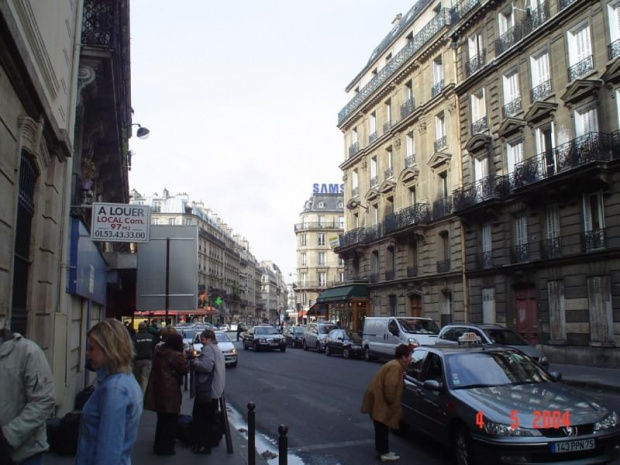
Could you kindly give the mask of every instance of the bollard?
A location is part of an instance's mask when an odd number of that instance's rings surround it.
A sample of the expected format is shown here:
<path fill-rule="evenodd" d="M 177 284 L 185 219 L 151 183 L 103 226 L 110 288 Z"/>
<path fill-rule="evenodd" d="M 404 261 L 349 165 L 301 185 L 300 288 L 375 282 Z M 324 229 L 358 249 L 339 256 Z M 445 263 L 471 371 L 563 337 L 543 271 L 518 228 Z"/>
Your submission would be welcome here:
<path fill-rule="evenodd" d="M 255 403 L 251 402 L 247 404 L 248 412 L 248 465 L 255 465 L 256 456 L 255 443 Z"/>
<path fill-rule="evenodd" d="M 279 436 L 278 445 L 279 443 L 279 465 L 287 465 L 288 451 L 288 441 L 287 437 L 288 427 L 282 423 L 278 428 Z"/>

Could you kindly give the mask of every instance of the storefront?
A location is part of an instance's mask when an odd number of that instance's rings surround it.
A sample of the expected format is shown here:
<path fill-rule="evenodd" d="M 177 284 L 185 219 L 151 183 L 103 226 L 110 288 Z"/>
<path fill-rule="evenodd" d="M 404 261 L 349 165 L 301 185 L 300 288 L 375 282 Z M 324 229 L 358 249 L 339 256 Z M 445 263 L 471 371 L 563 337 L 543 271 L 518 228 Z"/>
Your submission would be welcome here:
<path fill-rule="evenodd" d="M 328 289 L 322 292 L 319 296 L 316 303 L 308 310 L 308 317 L 326 321 L 339 322 L 341 327 L 351 329 L 356 331 L 362 329 L 364 318 L 370 314 L 370 302 L 368 289 L 366 283 L 354 283 Z"/>

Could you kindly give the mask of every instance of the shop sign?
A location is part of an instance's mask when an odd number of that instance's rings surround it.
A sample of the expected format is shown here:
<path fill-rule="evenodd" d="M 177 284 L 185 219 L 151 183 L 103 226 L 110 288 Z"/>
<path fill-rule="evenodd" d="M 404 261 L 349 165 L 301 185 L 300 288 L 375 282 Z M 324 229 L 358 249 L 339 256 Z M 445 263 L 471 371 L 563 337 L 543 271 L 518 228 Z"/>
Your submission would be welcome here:
<path fill-rule="evenodd" d="M 91 234 L 92 241 L 119 242 L 149 242 L 150 215 L 150 207 L 142 205 L 119 204 L 107 203 L 93 203 L 92 211 Z"/>

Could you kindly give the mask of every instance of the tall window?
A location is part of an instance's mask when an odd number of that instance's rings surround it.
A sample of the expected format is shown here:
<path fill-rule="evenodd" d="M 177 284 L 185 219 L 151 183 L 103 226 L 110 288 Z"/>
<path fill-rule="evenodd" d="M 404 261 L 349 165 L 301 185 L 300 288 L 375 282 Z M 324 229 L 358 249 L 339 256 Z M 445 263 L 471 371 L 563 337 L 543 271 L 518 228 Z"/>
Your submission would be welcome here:
<path fill-rule="evenodd" d="M 414 205 L 417 203 L 417 199 L 416 190 L 415 186 L 409 188 L 409 203 L 410 205 Z"/>
<path fill-rule="evenodd" d="M 415 158 L 415 154 L 414 135 L 412 130 L 411 132 L 407 133 L 406 138 L 406 157 L 408 158 L 412 157 L 412 162 Z"/>
<path fill-rule="evenodd" d="M 520 215 L 515 218 L 515 240 L 517 246 L 523 246 L 527 245 L 528 241 L 527 230 L 527 217 L 524 213 Z"/>
<path fill-rule="evenodd" d="M 504 111 L 506 116 L 511 116 L 521 109 L 520 100 L 520 93 L 518 77 L 518 70 L 513 70 L 503 76 L 503 87 Z"/>
<path fill-rule="evenodd" d="M 370 115 L 369 126 L 370 142 L 374 141 L 376 137 L 376 112 L 372 112 Z"/>
<path fill-rule="evenodd" d="M 325 216 L 323 215 L 319 215 L 318 218 L 318 226 L 321 227 L 325 226 Z"/>
<path fill-rule="evenodd" d="M 306 234 L 300 234 L 299 236 L 300 246 L 302 246 L 302 247 L 307 245 L 307 240 Z"/>
<path fill-rule="evenodd" d="M 440 256 L 440 260 L 449 260 L 450 258 L 450 251 L 449 234 L 447 231 L 443 231 L 440 235 L 440 245 L 441 243 L 440 251 L 441 255 Z"/>
<path fill-rule="evenodd" d="M 511 6 L 501 12 L 498 16 L 499 34 L 500 36 L 504 34 L 512 28 L 515 24 L 514 16 L 514 12 Z"/>
<path fill-rule="evenodd" d="M 438 174 L 438 191 L 439 199 L 444 199 L 448 197 L 449 195 L 447 172 L 443 172 Z"/>
<path fill-rule="evenodd" d="M 488 324 L 493 324 L 496 322 L 495 313 L 495 301 L 494 288 L 482 288 L 482 297 L 483 323 Z"/>
<path fill-rule="evenodd" d="M 478 31 L 472 35 L 468 39 L 468 50 L 469 60 L 474 59 L 481 55 L 484 49 L 483 38 L 482 32 Z"/>
<path fill-rule="evenodd" d="M 482 89 L 471 95 L 472 119 L 472 124 L 480 126 L 480 120 L 486 117 L 486 112 L 485 91 L 483 87 Z M 477 130 L 485 129 L 486 125 L 481 125 L 484 127 L 472 128 L 472 132 L 477 132 Z"/>
<path fill-rule="evenodd" d="M 373 251 L 371 257 L 371 273 L 375 274 L 379 272 L 379 256 L 378 251 Z"/>
<path fill-rule="evenodd" d="M 390 127 L 392 118 L 391 112 L 392 114 L 392 109 L 391 100 L 387 100 L 385 103 L 385 115 L 386 129 Z"/>
<path fill-rule="evenodd" d="M 591 57 L 592 53 L 591 40 L 589 24 L 585 23 L 574 29 L 568 33 L 569 66 L 573 66 Z"/>
<path fill-rule="evenodd" d="M 325 234 L 323 233 L 319 233 L 317 237 L 317 245 L 320 246 L 325 246 L 326 244 Z"/>
<path fill-rule="evenodd" d="M 487 177 L 488 173 L 487 165 L 488 167 L 488 161 L 487 157 L 480 158 L 476 157 L 474 160 L 474 175 L 475 181 L 479 181 Z"/>
<path fill-rule="evenodd" d="M 351 145 L 354 145 L 358 143 L 358 133 L 357 128 L 354 128 L 351 132 Z"/>
<path fill-rule="evenodd" d="M 482 252 L 485 254 L 492 252 L 492 227 L 490 223 L 483 224 L 481 233 L 482 239 Z"/>
<path fill-rule="evenodd" d="M 597 115 L 596 106 L 590 106 L 585 108 L 577 110 L 575 113 L 575 133 L 576 137 L 579 137 L 588 134 L 592 132 L 598 132 L 598 119 Z"/>
<path fill-rule="evenodd" d="M 559 207 L 556 205 L 552 205 L 547 207 L 546 212 L 546 233 L 547 239 L 554 239 L 560 237 L 560 230 Z"/>
<path fill-rule="evenodd" d="M 307 264 L 307 256 L 305 252 L 304 251 L 301 255 L 301 264 L 302 266 L 306 266 Z"/>
<path fill-rule="evenodd" d="M 444 113 L 442 112 L 435 117 L 435 150 L 440 150 L 446 146 L 446 142 L 445 138 L 446 134 L 446 126 L 445 122 Z"/>
<path fill-rule="evenodd" d="M 405 99 L 405 103 L 406 102 L 410 100 L 413 99 L 413 85 L 412 81 L 408 81 L 405 85 L 404 88 L 405 96 L 404 94 Z"/>
<path fill-rule="evenodd" d="M 370 174 L 371 186 L 374 186 L 373 182 L 376 183 L 378 169 L 377 160 L 376 156 L 375 156 L 371 158 L 370 163 Z"/>
<path fill-rule="evenodd" d="M 326 265 L 326 253 L 324 252 L 318 252 L 318 260 L 317 265 L 322 266 Z"/>
<path fill-rule="evenodd" d="M 359 177 L 357 169 L 352 171 L 352 191 L 353 189 L 352 195 L 355 196 L 359 195 Z"/>
<path fill-rule="evenodd" d="M 344 229 L 344 223 L 345 219 L 344 216 L 339 216 L 338 219 L 338 225 L 339 229 Z"/>
<path fill-rule="evenodd" d="M 536 87 L 550 80 L 550 75 L 549 56 L 547 50 L 541 52 L 536 55 L 532 56 L 531 61 L 532 87 Z"/>
<path fill-rule="evenodd" d="M 600 230 L 605 227 L 603 204 L 603 199 L 601 193 L 597 191 L 597 193 L 584 195 L 584 229 L 586 232 L 591 231 Z"/>
<path fill-rule="evenodd" d="M 433 84 L 435 85 L 440 83 L 442 82 L 444 78 L 443 73 L 443 68 L 442 57 L 440 54 L 433 62 Z"/>
<path fill-rule="evenodd" d="M 506 151 L 507 171 L 510 176 L 514 173 L 515 167 L 517 164 L 522 162 L 523 158 L 522 149 L 522 144 L 523 146 L 521 139 L 516 141 L 510 142 L 506 145 Z"/>
<path fill-rule="evenodd" d="M 391 147 L 389 147 L 386 151 L 386 167 L 385 178 L 387 179 L 393 176 L 394 172 L 393 157 L 393 152 Z"/>
<path fill-rule="evenodd" d="M 302 272 L 301 274 L 300 272 L 300 282 L 302 286 L 305 286 L 307 282 L 307 274 L 306 272 Z"/>
<path fill-rule="evenodd" d="M 395 252 L 393 247 L 388 247 L 387 252 L 387 260 L 388 270 L 395 270 L 396 266 L 395 257 Z"/>
<path fill-rule="evenodd" d="M 558 169 L 556 151 L 554 150 L 555 144 L 554 124 L 551 122 L 540 127 L 535 130 L 535 137 L 537 154 L 541 154 L 544 159 L 544 163 L 545 167 L 543 168 L 546 175 L 553 175 Z"/>
<path fill-rule="evenodd" d="M 378 206 L 376 205 L 372 205 L 371 208 L 371 225 L 374 226 L 378 224 L 378 217 L 379 219 L 378 210 Z"/>
<path fill-rule="evenodd" d="M 327 282 L 327 273 L 325 272 L 319 272 L 318 275 L 318 280 L 319 286 L 326 286 Z"/>

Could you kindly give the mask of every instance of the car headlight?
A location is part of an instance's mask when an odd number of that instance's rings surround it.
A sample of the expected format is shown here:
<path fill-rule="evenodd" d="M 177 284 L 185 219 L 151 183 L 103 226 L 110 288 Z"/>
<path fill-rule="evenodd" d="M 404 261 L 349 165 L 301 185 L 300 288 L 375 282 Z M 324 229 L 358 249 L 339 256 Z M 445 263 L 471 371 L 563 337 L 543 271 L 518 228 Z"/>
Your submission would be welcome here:
<path fill-rule="evenodd" d="M 257 338 L 256 340 L 259 342 L 264 342 L 267 340 L 264 338 Z"/>
<path fill-rule="evenodd" d="M 539 363 L 542 365 L 547 365 L 549 364 L 548 359 L 546 356 L 541 356 L 539 359 Z"/>
<path fill-rule="evenodd" d="M 415 347 L 419 347 L 420 345 L 416 338 L 409 338 L 408 341 L 411 346 Z"/>
<path fill-rule="evenodd" d="M 618 416 L 615 411 L 612 411 L 607 417 L 600 421 L 594 424 L 594 432 L 602 431 L 617 426 L 618 422 Z"/>
<path fill-rule="evenodd" d="M 485 432 L 491 436 L 498 437 L 525 437 L 540 436 L 542 435 L 538 430 L 518 427 L 514 428 L 509 425 L 505 424 L 497 423 L 491 421 L 485 420 L 483 428 Z"/>

